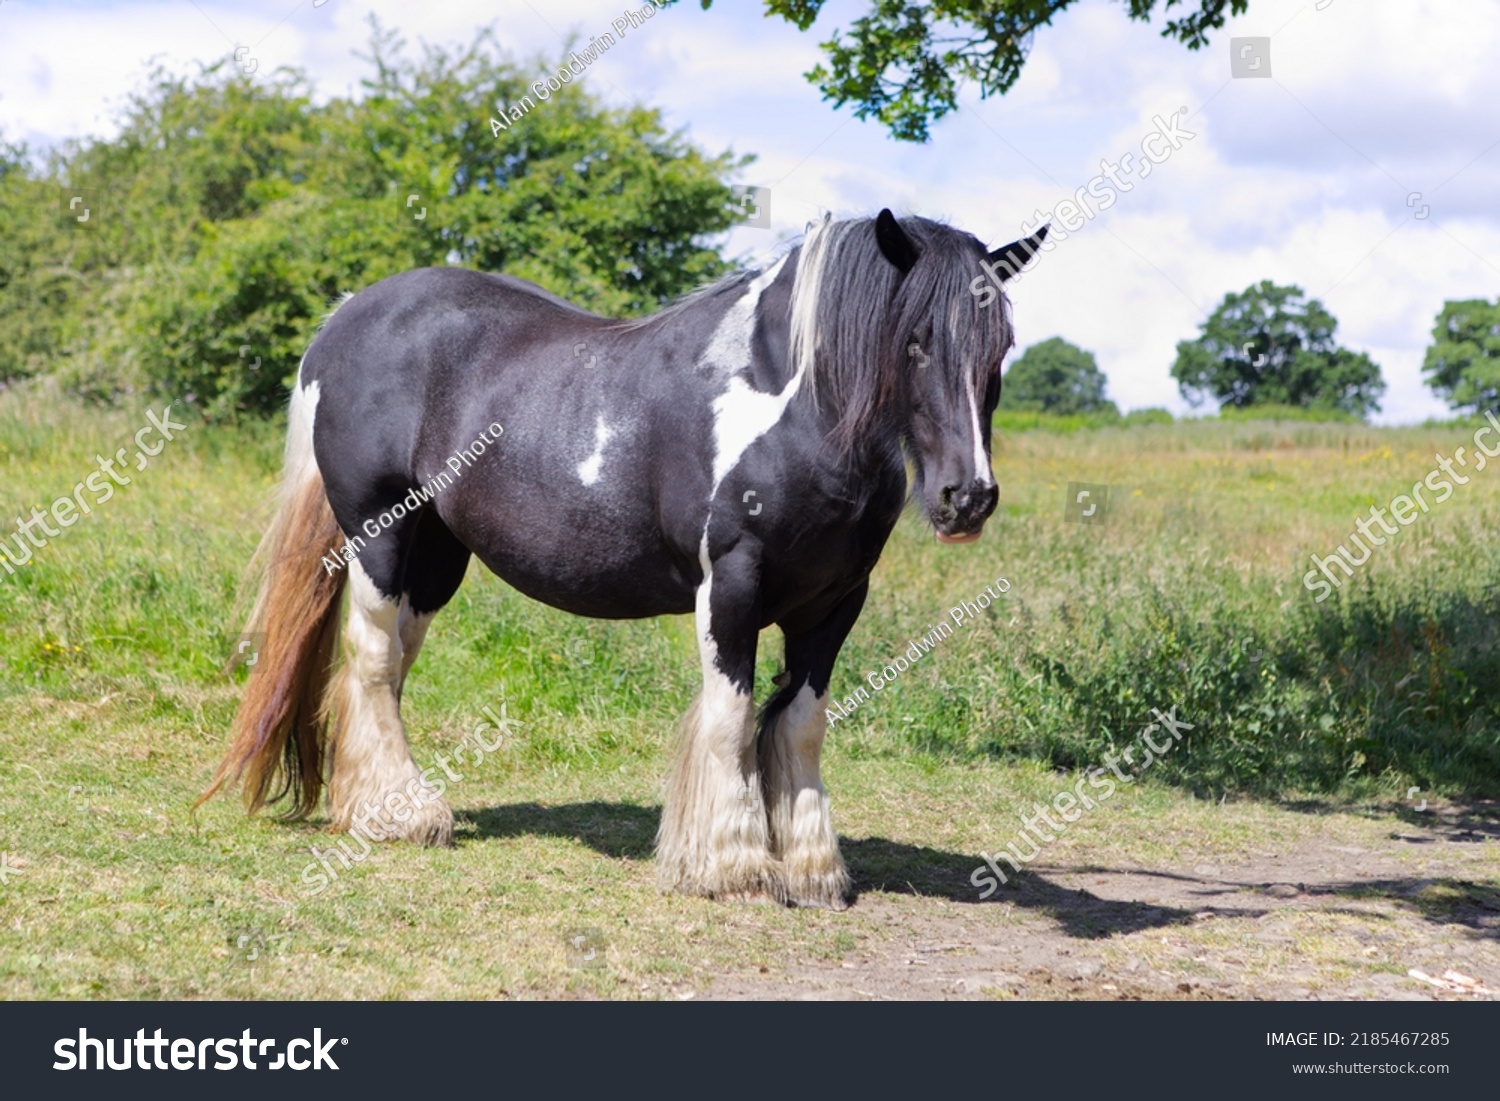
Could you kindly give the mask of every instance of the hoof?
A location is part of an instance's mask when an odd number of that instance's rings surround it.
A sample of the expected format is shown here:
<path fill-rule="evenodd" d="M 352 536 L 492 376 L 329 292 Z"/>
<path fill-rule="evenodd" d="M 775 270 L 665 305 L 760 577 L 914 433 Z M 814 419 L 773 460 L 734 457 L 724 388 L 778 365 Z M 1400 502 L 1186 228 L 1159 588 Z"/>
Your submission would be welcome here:
<path fill-rule="evenodd" d="M 396 839 L 405 840 L 424 847 L 453 847 L 454 817 L 446 802 L 428 803 L 413 815 L 410 821 L 402 825 L 403 831 Z"/>
<path fill-rule="evenodd" d="M 694 869 L 659 864 L 657 878 L 659 888 L 664 892 L 729 902 L 768 902 L 786 906 L 790 901 L 786 882 L 781 870 L 774 861 L 768 858 L 754 866 L 712 869 Z"/>
<path fill-rule="evenodd" d="M 453 845 L 454 817 L 446 802 L 432 793 L 430 798 L 416 804 L 409 800 L 400 807 L 406 812 L 404 821 L 374 798 L 358 801 L 351 799 L 332 809 L 333 826 L 336 830 L 358 834 L 368 841 L 377 842 L 405 841 L 425 847 L 448 847 Z"/>
<path fill-rule="evenodd" d="M 800 874 L 794 869 L 788 869 L 786 876 L 788 901 L 792 906 L 840 911 L 848 909 L 853 899 L 853 885 L 851 879 L 841 861 L 835 866 Z"/>

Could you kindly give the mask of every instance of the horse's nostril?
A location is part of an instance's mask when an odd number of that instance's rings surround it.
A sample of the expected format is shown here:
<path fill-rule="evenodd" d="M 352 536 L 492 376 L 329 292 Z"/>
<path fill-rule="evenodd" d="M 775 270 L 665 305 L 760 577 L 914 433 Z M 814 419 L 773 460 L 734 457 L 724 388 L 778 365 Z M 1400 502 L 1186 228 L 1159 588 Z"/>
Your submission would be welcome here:
<path fill-rule="evenodd" d="M 998 500 L 998 490 L 996 486 L 973 482 L 966 486 L 945 486 L 938 495 L 939 509 L 948 518 L 961 518 L 966 522 L 985 519 L 991 514 Z"/>
<path fill-rule="evenodd" d="M 969 487 L 961 490 L 955 487 L 949 497 L 950 506 L 956 515 L 961 516 L 969 521 L 986 519 L 993 511 L 998 501 L 998 490 L 996 486 L 974 483 Z"/>

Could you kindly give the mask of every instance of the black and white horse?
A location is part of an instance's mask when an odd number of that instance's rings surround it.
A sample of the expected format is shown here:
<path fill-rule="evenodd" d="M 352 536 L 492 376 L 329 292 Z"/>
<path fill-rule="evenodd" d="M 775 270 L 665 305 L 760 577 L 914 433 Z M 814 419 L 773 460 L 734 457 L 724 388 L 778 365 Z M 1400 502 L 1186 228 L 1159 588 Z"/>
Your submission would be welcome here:
<path fill-rule="evenodd" d="M 414 766 L 398 710 L 403 684 L 434 616 L 457 592 L 472 554 L 519 591 L 570 613 L 611 619 L 695 612 L 704 686 L 685 721 L 656 840 L 662 888 L 718 898 L 760 896 L 800 905 L 843 907 L 851 893 L 819 771 L 832 666 L 866 599 L 868 579 L 908 497 L 907 457 L 916 468 L 916 496 L 940 541 L 972 541 L 996 506 L 989 427 L 1012 337 L 1006 297 L 980 294 L 981 270 L 1011 274 L 1033 257 L 1042 234 L 988 253 L 978 239 L 930 220 L 878 218 L 816 223 L 798 246 L 765 270 L 734 275 L 644 320 L 602 319 L 517 278 L 452 268 L 416 270 L 386 279 L 341 303 L 306 352 L 291 403 L 281 506 L 257 556 L 265 571 L 249 630 L 264 636 L 213 790 L 239 779 L 250 811 L 291 793 L 294 815 L 315 810 L 325 772 L 332 823 L 345 830 L 382 807 L 399 823 L 384 834 L 427 844 L 451 844 L 453 817 L 432 777 Z M 786 676 L 756 721 L 753 692 L 757 633 L 771 623 L 784 631 Z M 351 595 L 341 670 L 333 674 L 341 592 Z"/>

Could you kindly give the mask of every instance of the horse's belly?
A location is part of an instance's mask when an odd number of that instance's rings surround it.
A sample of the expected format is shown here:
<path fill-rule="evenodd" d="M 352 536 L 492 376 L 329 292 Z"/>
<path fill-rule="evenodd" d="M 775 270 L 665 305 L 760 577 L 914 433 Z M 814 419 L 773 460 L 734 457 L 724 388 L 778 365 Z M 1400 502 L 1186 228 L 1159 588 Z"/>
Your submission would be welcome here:
<path fill-rule="evenodd" d="M 599 516 L 584 522 L 565 513 L 522 518 L 513 510 L 503 520 L 478 538 L 459 536 L 493 573 L 526 595 L 570 613 L 601 618 L 636 618 L 691 612 L 695 607 L 696 563 L 669 547 L 659 531 L 620 520 L 611 523 Z"/>
<path fill-rule="evenodd" d="M 701 570 L 696 556 L 707 509 L 698 500 L 708 494 L 690 475 L 662 476 L 661 459 L 641 423 L 620 416 L 618 428 L 583 438 L 582 418 L 557 414 L 555 431 L 530 433 L 518 426 L 529 421 L 517 414 L 518 428 L 508 429 L 494 458 L 468 474 L 440 508 L 451 530 L 493 572 L 524 594 L 571 613 L 602 618 L 636 618 L 693 611 Z M 687 472 L 706 465 L 678 453 Z"/>
<path fill-rule="evenodd" d="M 695 604 L 695 588 L 666 563 L 637 564 L 628 569 L 591 567 L 587 562 L 540 563 L 521 555 L 508 555 L 503 552 L 478 556 L 493 573 L 525 595 L 569 613 L 598 618 L 623 619 L 692 612 Z"/>

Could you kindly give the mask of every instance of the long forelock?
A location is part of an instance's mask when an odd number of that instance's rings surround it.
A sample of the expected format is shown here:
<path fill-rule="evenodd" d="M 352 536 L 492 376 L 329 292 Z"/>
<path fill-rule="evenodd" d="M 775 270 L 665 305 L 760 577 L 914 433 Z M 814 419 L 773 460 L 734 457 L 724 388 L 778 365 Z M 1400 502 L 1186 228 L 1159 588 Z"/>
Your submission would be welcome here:
<path fill-rule="evenodd" d="M 1011 340 L 1007 297 L 1001 292 L 994 303 L 983 305 L 970 288 L 975 277 L 981 273 L 966 234 L 933 222 L 914 218 L 915 225 L 903 224 L 925 255 L 942 255 L 946 263 L 915 265 L 902 288 L 895 332 L 902 334 L 929 331 L 928 344 L 923 349 L 932 367 L 947 372 L 956 392 L 983 388 L 986 372 L 997 370 Z"/>
<path fill-rule="evenodd" d="M 792 298 L 790 334 L 792 361 L 817 402 L 827 401 L 840 415 L 833 437 L 845 452 L 858 441 L 869 440 L 890 403 L 907 400 L 907 378 L 915 363 L 906 350 L 912 334 L 928 333 L 923 351 L 930 365 L 951 373 L 954 393 L 984 388 L 980 373 L 997 369 L 1012 339 L 1005 294 L 986 309 L 970 288 L 979 271 L 976 242 L 959 231 L 926 219 L 902 219 L 901 226 L 914 241 L 922 257 L 904 278 L 881 253 L 869 220 L 818 223 L 811 228 L 800 249 Z"/>

